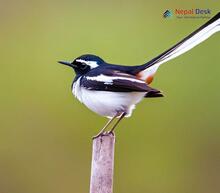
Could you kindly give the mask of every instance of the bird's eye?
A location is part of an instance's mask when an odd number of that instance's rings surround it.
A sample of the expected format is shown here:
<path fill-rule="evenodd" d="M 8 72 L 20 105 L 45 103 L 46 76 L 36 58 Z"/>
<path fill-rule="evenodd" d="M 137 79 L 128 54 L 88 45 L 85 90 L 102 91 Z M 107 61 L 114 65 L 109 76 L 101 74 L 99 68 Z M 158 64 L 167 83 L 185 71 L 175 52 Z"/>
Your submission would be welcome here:
<path fill-rule="evenodd" d="M 82 70 L 86 69 L 87 65 L 85 63 L 81 63 L 80 67 L 81 67 Z"/>

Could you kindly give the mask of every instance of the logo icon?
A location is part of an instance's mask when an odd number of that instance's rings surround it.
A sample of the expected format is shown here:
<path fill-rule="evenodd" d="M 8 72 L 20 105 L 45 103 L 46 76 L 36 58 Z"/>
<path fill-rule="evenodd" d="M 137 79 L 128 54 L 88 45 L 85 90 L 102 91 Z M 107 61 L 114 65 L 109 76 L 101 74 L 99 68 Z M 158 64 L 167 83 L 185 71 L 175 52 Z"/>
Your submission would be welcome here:
<path fill-rule="evenodd" d="M 163 17 L 166 18 L 170 18 L 172 16 L 172 12 L 170 10 L 166 10 L 163 14 Z"/>

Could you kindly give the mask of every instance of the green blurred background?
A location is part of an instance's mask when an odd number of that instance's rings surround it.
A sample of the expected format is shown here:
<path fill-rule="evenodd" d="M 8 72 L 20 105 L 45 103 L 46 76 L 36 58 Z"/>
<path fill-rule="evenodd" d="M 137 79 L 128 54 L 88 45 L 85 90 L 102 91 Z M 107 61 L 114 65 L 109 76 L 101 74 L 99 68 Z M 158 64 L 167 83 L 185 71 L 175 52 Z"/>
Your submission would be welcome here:
<path fill-rule="evenodd" d="M 71 60 L 82 54 L 91 53 L 101 56 L 108 62 L 132 65 L 140 64 L 152 58 L 168 48 L 208 20 L 209 19 L 178 19 L 174 17 L 169 19 L 164 19 L 161 14 L 167 9 L 181 8 L 185 9 L 198 8 L 211 9 L 213 17 L 220 9 L 220 1 L 193 1 L 189 2 L 175 1 L 68 1 L 0 0 L 0 19 L 1 23 L 0 38 L 0 84 L 1 88 L 0 95 L 0 193 L 83 193 L 89 190 L 91 152 L 91 137 L 98 132 L 107 120 L 90 111 L 72 96 L 70 88 L 74 75 L 73 70 L 57 64 L 57 60 Z M 220 34 L 216 34 L 189 52 L 163 65 L 158 72 L 152 86 L 162 90 L 167 97 L 155 99 L 145 99 L 138 105 L 131 118 L 124 120 L 118 128 L 116 133 L 117 137 L 115 159 L 115 165 L 114 192 L 123 193 L 141 193 L 145 192 L 154 193 L 215 193 L 220 192 L 220 105 L 219 101 L 220 95 L 219 87 L 220 61 L 219 57 L 220 43 Z"/>

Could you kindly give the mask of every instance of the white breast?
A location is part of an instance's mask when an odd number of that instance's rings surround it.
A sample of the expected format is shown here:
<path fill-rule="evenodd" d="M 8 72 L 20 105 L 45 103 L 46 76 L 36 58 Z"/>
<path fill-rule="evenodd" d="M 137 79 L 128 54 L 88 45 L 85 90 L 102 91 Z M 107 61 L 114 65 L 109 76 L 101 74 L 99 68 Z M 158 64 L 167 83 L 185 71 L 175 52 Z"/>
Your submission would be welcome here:
<path fill-rule="evenodd" d="M 72 92 L 75 97 L 81 102 L 83 102 L 82 99 L 81 95 L 82 96 L 81 92 L 80 83 L 81 76 L 80 78 L 77 78 L 79 79 L 75 82 L 74 83 L 72 87 Z"/>
<path fill-rule="evenodd" d="M 91 110 L 97 113 L 102 116 L 108 117 L 112 117 L 123 112 L 126 112 L 128 117 L 131 115 L 132 111 L 137 103 L 140 102 L 146 93 L 144 92 L 119 92 L 99 91 L 89 90 L 80 86 L 80 77 L 73 85 L 72 93 L 75 95 L 78 100 L 84 104 Z"/>

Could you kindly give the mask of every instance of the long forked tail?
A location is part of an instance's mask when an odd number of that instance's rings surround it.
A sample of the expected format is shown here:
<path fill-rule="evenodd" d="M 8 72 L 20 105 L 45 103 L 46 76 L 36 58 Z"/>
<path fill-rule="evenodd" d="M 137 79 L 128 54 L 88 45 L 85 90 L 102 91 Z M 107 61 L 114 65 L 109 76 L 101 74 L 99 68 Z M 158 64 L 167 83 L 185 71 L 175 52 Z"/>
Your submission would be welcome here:
<path fill-rule="evenodd" d="M 142 65 L 138 68 L 136 73 L 139 78 L 145 81 L 149 84 L 152 82 L 154 74 L 156 72 L 160 65 L 184 53 L 191 49 L 202 42 L 207 39 L 212 35 L 217 32 L 220 31 L 220 12 L 217 14 L 206 23 L 196 30 L 172 47 L 156 57 L 151 60 L 145 64 Z"/>

